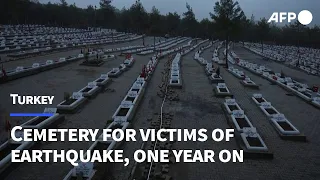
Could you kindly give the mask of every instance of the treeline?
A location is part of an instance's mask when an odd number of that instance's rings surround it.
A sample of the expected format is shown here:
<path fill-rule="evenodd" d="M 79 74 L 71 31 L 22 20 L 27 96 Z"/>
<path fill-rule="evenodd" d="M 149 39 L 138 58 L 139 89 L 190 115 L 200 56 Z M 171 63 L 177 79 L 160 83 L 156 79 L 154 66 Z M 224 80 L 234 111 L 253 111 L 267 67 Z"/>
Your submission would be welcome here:
<path fill-rule="evenodd" d="M 250 19 L 245 16 L 238 3 L 231 0 L 221 0 L 213 5 L 213 11 L 210 19 L 204 19 L 199 22 L 196 20 L 195 15 L 190 5 L 186 4 L 186 12 L 181 16 L 175 12 L 164 15 L 155 7 L 149 12 L 143 7 L 142 3 L 138 0 L 129 8 L 117 9 L 111 5 L 111 0 L 100 0 L 100 4 L 96 6 L 91 5 L 86 8 L 80 8 L 63 0 L 58 3 L 52 3 L 42 4 L 35 0 L 2 0 L 0 10 L 0 24 L 42 24 L 51 26 L 70 27 L 84 28 L 89 27 L 100 27 L 117 29 L 119 31 L 138 33 L 140 34 L 144 33 L 150 35 L 163 35 L 168 34 L 174 36 L 185 36 L 216 39 L 226 39 L 240 41 L 267 42 L 270 43 L 294 45 L 316 47 L 320 48 L 320 30 L 318 26 L 310 27 L 304 26 L 297 22 L 281 27 L 267 23 L 266 19 L 255 20 L 252 15 Z"/>

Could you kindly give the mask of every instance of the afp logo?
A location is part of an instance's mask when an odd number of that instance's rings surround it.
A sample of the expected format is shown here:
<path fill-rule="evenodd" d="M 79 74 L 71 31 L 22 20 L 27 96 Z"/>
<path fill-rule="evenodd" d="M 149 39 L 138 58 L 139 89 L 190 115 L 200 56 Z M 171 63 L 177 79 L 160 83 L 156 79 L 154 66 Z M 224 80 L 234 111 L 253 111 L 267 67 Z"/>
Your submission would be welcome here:
<path fill-rule="evenodd" d="M 279 23 L 281 23 L 285 21 L 285 20 L 290 23 L 291 21 L 296 19 L 297 17 L 296 13 L 292 12 L 274 12 L 270 18 L 269 17 L 268 23 L 274 22 Z M 298 21 L 303 25 L 307 25 L 311 23 L 313 18 L 313 16 L 311 12 L 307 10 L 302 10 L 298 15 Z"/>

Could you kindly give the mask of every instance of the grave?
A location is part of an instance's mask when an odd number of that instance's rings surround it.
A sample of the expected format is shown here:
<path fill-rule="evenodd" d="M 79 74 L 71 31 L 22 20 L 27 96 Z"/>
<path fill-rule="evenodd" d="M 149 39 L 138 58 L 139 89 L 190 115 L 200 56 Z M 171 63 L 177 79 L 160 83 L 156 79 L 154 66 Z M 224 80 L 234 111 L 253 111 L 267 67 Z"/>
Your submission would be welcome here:
<path fill-rule="evenodd" d="M 266 145 L 259 134 L 257 133 L 256 128 L 245 128 L 247 127 L 243 128 L 243 133 L 240 134 L 242 140 L 246 148 L 247 149 L 251 151 L 268 151 L 268 149 Z"/>
<path fill-rule="evenodd" d="M 301 141 L 306 141 L 306 136 L 300 133 L 298 129 L 282 114 L 275 114 L 277 115 L 273 115 L 270 119 L 271 124 L 273 125 L 279 134 L 281 138 L 286 140 Z"/>
<path fill-rule="evenodd" d="M 128 70 L 128 69 L 125 64 L 120 64 L 119 69 L 119 70 L 123 72 L 127 70 Z"/>
<path fill-rule="evenodd" d="M 247 116 L 245 115 L 243 110 L 233 110 L 231 116 L 232 121 L 234 125 L 234 126 L 238 132 L 243 132 L 243 129 L 246 128 L 253 128 L 253 126 Z"/>
<path fill-rule="evenodd" d="M 220 74 L 219 77 L 216 73 L 212 73 L 212 75 L 208 78 L 214 83 L 224 83 L 224 81 L 222 77 L 221 76 Z"/>
<path fill-rule="evenodd" d="M 90 97 L 94 96 L 98 93 L 101 88 L 98 86 L 97 86 L 96 82 L 89 82 L 87 86 L 83 88 L 79 91 L 84 97 Z"/>
<path fill-rule="evenodd" d="M 118 107 L 116 111 L 112 117 L 112 118 L 114 121 L 118 120 L 116 121 L 130 122 L 133 117 L 134 113 L 133 114 L 134 103 L 133 105 L 132 101 L 122 101 L 120 106 Z"/>
<path fill-rule="evenodd" d="M 63 101 L 57 105 L 58 113 L 69 112 L 69 113 L 73 113 L 75 110 L 80 108 L 87 100 L 82 94 L 81 92 L 74 92 L 71 97 L 65 97 L 65 100 Z"/>
<path fill-rule="evenodd" d="M 276 114 L 280 114 L 271 104 L 270 102 L 261 102 L 259 108 L 260 106 L 260 108 L 264 113 L 266 115 L 269 117 L 270 117 Z"/>
<path fill-rule="evenodd" d="M 259 89 L 259 86 L 248 77 L 244 78 L 246 79 L 240 81 L 240 83 L 244 85 L 245 87 L 249 87 L 255 89 Z"/>
<path fill-rule="evenodd" d="M 97 86 L 104 87 L 110 82 L 111 82 L 108 76 L 108 74 L 101 74 L 101 76 L 97 79 L 93 82 L 95 82 Z"/>
<path fill-rule="evenodd" d="M 169 86 L 173 87 L 182 88 L 182 83 L 180 77 L 179 71 L 175 71 L 175 73 L 171 72 L 171 76 L 169 82 Z"/>
<path fill-rule="evenodd" d="M 233 96 L 230 92 L 225 83 L 218 83 L 218 85 L 214 88 L 215 94 L 217 97 L 226 97 L 230 96 L 228 97 L 233 97 Z"/>
<path fill-rule="evenodd" d="M 232 99 L 228 98 L 224 100 L 226 101 L 223 103 L 226 109 L 229 114 L 232 114 L 233 111 L 238 110 L 242 110 L 238 104 L 235 99 Z"/>
<path fill-rule="evenodd" d="M 266 99 L 263 98 L 262 94 L 253 94 L 252 100 L 258 105 L 261 105 L 261 103 L 266 102 L 267 102 Z"/>
<path fill-rule="evenodd" d="M 232 72 L 230 73 L 232 74 L 236 77 L 240 79 L 245 79 L 245 77 L 244 72 L 237 69 L 234 69 L 228 72 Z"/>
<path fill-rule="evenodd" d="M 129 57 L 131 58 L 127 58 L 124 62 L 123 64 L 127 67 L 132 67 L 132 66 L 135 61 L 133 57 Z"/>
<path fill-rule="evenodd" d="M 122 70 L 121 72 L 119 68 L 113 68 L 112 70 L 108 72 L 108 77 L 118 77 L 122 72 Z"/>

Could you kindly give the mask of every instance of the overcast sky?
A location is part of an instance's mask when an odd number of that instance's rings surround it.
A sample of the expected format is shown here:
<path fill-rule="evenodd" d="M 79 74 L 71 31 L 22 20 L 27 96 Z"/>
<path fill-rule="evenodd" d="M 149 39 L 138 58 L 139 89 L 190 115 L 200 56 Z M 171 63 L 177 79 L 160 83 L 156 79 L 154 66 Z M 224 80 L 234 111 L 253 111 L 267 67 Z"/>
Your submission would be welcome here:
<path fill-rule="evenodd" d="M 302 10 L 307 10 L 311 11 L 313 15 L 313 19 L 312 24 L 320 24 L 320 10 L 318 13 L 318 9 L 320 6 L 320 0 L 237 0 L 248 18 L 250 18 L 252 13 L 254 15 L 256 20 L 258 20 L 262 17 L 269 19 L 273 12 L 294 12 L 297 14 Z M 147 11 L 151 11 L 152 5 L 159 9 L 162 14 L 175 11 L 180 15 L 186 11 L 186 2 L 188 2 L 192 8 L 198 20 L 205 18 L 209 18 L 209 12 L 213 12 L 214 3 L 219 0 L 140 0 Z M 67 0 L 67 2 L 71 4 L 75 3 L 78 7 L 86 7 L 90 4 L 99 6 L 99 0 Z M 136 0 L 113 0 L 112 5 L 120 9 L 123 7 L 130 7 Z M 46 3 L 50 1 L 53 3 L 61 1 L 59 0 L 39 0 L 39 2 Z"/>

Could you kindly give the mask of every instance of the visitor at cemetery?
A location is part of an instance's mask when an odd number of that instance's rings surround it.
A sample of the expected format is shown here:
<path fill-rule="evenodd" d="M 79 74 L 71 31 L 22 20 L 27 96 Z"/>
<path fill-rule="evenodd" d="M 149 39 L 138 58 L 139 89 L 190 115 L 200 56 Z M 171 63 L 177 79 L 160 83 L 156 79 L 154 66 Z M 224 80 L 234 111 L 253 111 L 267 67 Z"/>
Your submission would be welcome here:
<path fill-rule="evenodd" d="M 220 67 L 218 67 L 216 71 L 216 76 L 219 77 L 220 75 Z"/>

